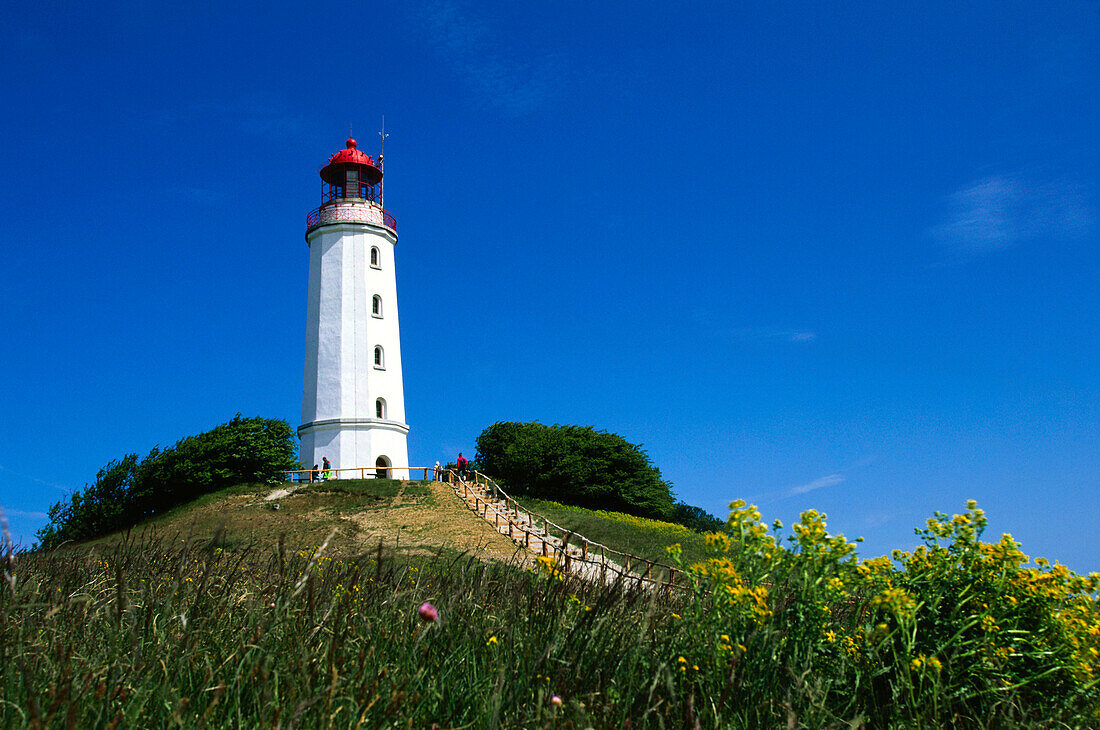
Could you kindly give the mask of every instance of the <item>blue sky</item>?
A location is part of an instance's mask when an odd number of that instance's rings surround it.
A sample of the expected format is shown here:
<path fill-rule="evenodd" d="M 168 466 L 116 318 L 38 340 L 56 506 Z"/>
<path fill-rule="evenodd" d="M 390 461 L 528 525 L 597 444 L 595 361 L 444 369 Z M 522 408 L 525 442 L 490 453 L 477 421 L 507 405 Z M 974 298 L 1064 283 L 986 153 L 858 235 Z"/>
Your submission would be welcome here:
<path fill-rule="evenodd" d="M 306 285 L 305 214 L 319 203 L 317 170 L 354 129 L 362 149 L 376 154 L 380 117 L 386 118 L 386 203 L 399 220 L 398 268 L 410 458 L 418 464 L 473 451 L 476 434 L 497 419 L 597 425 L 643 445 L 682 498 L 720 515 L 740 496 L 787 523 L 811 506 L 828 513 L 831 530 L 865 538 L 864 557 L 914 545 L 913 530 L 936 510 L 959 512 L 971 497 L 989 511 L 991 537 L 1010 531 L 1030 555 L 1043 555 L 1082 572 L 1100 570 L 1100 251 L 1100 3 L 1090 0 L 1045 2 L 751 3 L 711 5 L 439 2 L 272 4 L 245 9 L 219 3 L 25 3 L 5 9 L 0 26 L 0 135 L 0 229 L 5 257 L 3 413 L 0 429 L 0 500 L 15 534 L 28 543 L 50 503 L 85 485 L 108 460 L 207 429 L 239 413 L 300 420 Z"/>

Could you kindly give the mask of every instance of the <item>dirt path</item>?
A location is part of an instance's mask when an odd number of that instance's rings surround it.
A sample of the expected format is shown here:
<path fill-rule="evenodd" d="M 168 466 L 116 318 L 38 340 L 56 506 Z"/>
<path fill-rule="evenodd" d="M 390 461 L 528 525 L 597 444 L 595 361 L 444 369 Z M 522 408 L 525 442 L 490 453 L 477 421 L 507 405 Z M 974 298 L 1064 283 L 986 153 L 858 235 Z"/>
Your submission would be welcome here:
<path fill-rule="evenodd" d="M 471 483 L 464 488 L 460 484 L 446 485 L 449 491 L 490 528 L 530 554 L 532 559 L 542 556 L 554 556 L 567 571 L 591 581 L 612 584 L 626 576 L 628 581 L 643 580 L 641 576 L 633 575 L 618 563 L 595 551 L 589 552 L 582 536 L 576 535 L 569 544 L 546 531 L 535 516 L 517 508 L 512 510 L 503 502 L 494 498 L 485 486 Z"/>
<path fill-rule="evenodd" d="M 517 547 L 488 524 L 471 514 L 454 495 L 449 486 L 441 482 L 405 484 L 391 504 L 386 509 L 358 511 L 341 517 L 356 533 L 357 541 L 376 545 L 379 538 L 398 541 L 407 547 L 427 551 L 434 546 L 445 545 L 502 560 L 512 559 L 517 553 Z M 532 556 L 520 554 L 523 562 L 531 562 Z"/>
<path fill-rule="evenodd" d="M 376 551 L 381 539 L 387 548 L 406 554 L 430 554 L 442 547 L 500 561 L 516 560 L 530 566 L 534 559 L 469 511 L 444 483 L 404 482 L 391 497 L 337 491 L 325 482 L 277 485 L 196 502 L 146 526 L 170 542 L 200 543 L 214 539 L 230 547 L 253 545 L 266 549 L 284 540 L 288 548 L 310 550 L 319 545 L 335 526 L 337 533 L 330 543 L 329 554 L 359 555 Z"/>
<path fill-rule="evenodd" d="M 264 497 L 264 501 L 268 502 L 285 498 L 301 487 L 299 486 L 295 486 L 293 487 L 289 487 L 276 489 Z"/>

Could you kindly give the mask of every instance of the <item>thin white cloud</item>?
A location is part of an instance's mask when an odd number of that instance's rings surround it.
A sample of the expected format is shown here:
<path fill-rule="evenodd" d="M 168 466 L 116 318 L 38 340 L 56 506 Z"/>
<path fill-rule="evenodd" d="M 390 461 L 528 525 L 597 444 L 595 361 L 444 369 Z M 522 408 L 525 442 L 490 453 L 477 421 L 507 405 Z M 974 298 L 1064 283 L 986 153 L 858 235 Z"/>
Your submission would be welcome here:
<path fill-rule="evenodd" d="M 29 511 L 14 509 L 5 509 L 0 506 L 0 513 L 9 517 L 19 517 L 43 520 L 48 517 L 47 512 Z"/>
<path fill-rule="evenodd" d="M 450 0 L 437 0 L 426 5 L 419 14 L 419 21 L 425 32 L 427 40 L 489 103 L 513 114 L 527 113 L 543 105 L 560 88 L 566 67 L 563 57 L 545 53 L 539 54 L 528 48 L 524 54 L 507 55 L 501 51 L 503 33 L 482 17 Z"/>
<path fill-rule="evenodd" d="M 943 247 L 958 256 L 969 257 L 1003 250 L 1023 241 L 1035 238 L 1074 239 L 1084 236 L 1091 230 L 1094 220 L 1093 212 L 1081 191 L 1073 186 L 1061 183 L 1031 184 L 1014 175 L 988 177 L 965 186 L 949 196 L 947 220 L 929 230 L 932 237 Z"/>
<path fill-rule="evenodd" d="M 816 341 L 818 335 L 813 331 L 802 329 L 765 328 L 755 327 L 740 327 L 731 330 L 731 334 L 738 339 L 751 340 L 777 340 L 795 343 L 810 343 Z"/>
<path fill-rule="evenodd" d="M 785 331 L 777 335 L 791 342 L 814 342 L 817 338 L 817 334 L 811 331 L 803 330 L 795 330 L 791 331 Z"/>
<path fill-rule="evenodd" d="M 804 484 L 793 487 L 788 491 L 788 496 L 798 495 L 837 485 L 845 481 L 846 477 L 841 474 L 831 474 L 813 480 Z"/>
<path fill-rule="evenodd" d="M 893 513 L 885 512 L 878 512 L 864 515 L 860 521 L 863 527 L 873 528 L 881 526 L 890 522 L 897 516 Z"/>
<path fill-rule="evenodd" d="M 184 106 L 150 112 L 147 118 L 147 125 L 172 130 L 179 127 L 216 121 L 218 125 L 273 142 L 281 142 L 300 137 L 307 124 L 307 118 L 282 97 L 255 92 L 227 102 L 202 101 Z"/>
<path fill-rule="evenodd" d="M 25 470 L 17 469 L 12 469 L 0 464 L 0 472 L 6 472 L 14 476 L 9 477 L 5 476 L 4 479 L 10 481 L 22 481 L 27 480 L 65 492 L 70 493 L 74 491 L 71 487 L 51 482 L 26 474 Z"/>

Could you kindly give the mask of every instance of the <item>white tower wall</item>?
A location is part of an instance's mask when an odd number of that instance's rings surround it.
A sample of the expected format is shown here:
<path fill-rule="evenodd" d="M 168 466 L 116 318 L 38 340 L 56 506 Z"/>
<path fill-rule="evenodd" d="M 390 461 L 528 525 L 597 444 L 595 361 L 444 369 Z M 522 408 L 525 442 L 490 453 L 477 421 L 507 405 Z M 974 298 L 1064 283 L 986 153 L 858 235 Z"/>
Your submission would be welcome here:
<path fill-rule="evenodd" d="M 317 223 L 305 235 L 310 248 L 305 369 L 302 420 L 299 430 L 302 458 L 306 465 L 321 464 L 326 456 L 334 468 L 365 468 L 369 476 L 379 457 L 386 457 L 394 478 L 408 478 L 407 425 L 405 421 L 395 266 L 396 232 L 383 224 L 382 208 L 365 200 L 338 200 L 321 207 Z M 375 347 L 382 347 L 382 365 L 375 364 Z M 383 417 L 377 415 L 377 399 L 385 401 Z M 371 248 L 378 249 L 378 265 L 371 264 Z M 380 298 L 381 312 L 374 313 L 375 296 Z M 359 477 L 350 472 L 343 477 Z"/>

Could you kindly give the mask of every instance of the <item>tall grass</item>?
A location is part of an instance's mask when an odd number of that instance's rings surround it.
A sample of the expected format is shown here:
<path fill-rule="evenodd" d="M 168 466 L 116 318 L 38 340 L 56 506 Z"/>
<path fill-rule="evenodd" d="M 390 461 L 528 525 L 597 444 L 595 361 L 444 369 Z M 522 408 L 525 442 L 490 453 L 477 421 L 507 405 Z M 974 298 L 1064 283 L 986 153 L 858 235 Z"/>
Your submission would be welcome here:
<path fill-rule="evenodd" d="M 704 558 L 706 554 L 706 541 L 703 533 L 697 532 L 678 524 L 615 512 L 589 509 L 528 497 L 521 497 L 516 500 L 525 509 L 544 516 L 552 521 L 589 539 L 606 545 L 616 550 L 632 554 L 648 560 L 666 564 L 670 563 L 667 549 L 673 543 L 680 545 L 686 562 Z"/>
<path fill-rule="evenodd" d="M 844 538 L 828 535 L 821 515 L 805 514 L 786 548 L 760 522 L 755 509 L 735 506 L 730 525 L 736 539 L 713 534 L 705 558 L 688 564 L 690 591 L 670 593 L 584 583 L 552 569 L 535 572 L 445 552 L 423 559 L 395 557 L 383 549 L 352 559 L 330 559 L 331 543 L 296 551 L 282 545 L 219 549 L 225 541 L 174 546 L 152 537 L 122 541 L 106 551 L 67 549 L 12 557 L 0 586 L 0 727 L 715 727 L 774 728 L 1095 727 L 1100 698 L 1095 676 L 1100 616 L 1095 598 L 1100 576 L 1082 578 L 1056 566 L 1027 567 L 1010 539 L 990 545 L 978 541 L 983 517 L 973 509 L 956 518 L 936 517 L 926 530 L 927 549 L 888 560 L 859 561 Z M 426 602 L 435 606 L 439 621 L 424 621 L 417 610 Z"/>
<path fill-rule="evenodd" d="M 154 540 L 120 543 L 106 555 L 68 551 L 22 557 L 14 584 L 0 601 L 0 727 L 226 726 L 375 727 L 397 724 L 492 727 L 537 725 L 558 716 L 589 717 L 603 725 L 670 710 L 671 672 L 648 661 L 663 632 L 656 629 L 660 596 L 618 591 L 569 580 L 549 580 L 514 566 L 482 563 L 465 556 L 403 562 L 376 554 L 351 561 L 330 559 L 313 551 L 264 553 L 253 548 L 231 552 L 208 546 L 172 549 Z M 438 608 L 439 622 L 428 624 L 419 619 L 416 608 L 427 600 Z M 657 679 L 659 685 L 650 698 L 633 696 L 628 688 L 645 686 Z M 605 691 L 623 686 L 623 695 L 610 702 Z M 552 694 L 568 698 L 560 711 L 550 701 Z"/>

